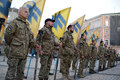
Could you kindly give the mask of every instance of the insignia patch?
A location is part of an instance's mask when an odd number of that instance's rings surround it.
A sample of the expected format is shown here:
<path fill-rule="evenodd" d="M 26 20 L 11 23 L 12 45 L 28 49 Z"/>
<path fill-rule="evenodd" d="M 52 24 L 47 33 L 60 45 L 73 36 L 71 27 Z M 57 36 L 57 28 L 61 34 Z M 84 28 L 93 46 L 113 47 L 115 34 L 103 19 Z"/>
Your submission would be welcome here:
<path fill-rule="evenodd" d="M 7 33 L 11 33 L 12 31 L 12 26 L 9 26 L 6 30 Z"/>

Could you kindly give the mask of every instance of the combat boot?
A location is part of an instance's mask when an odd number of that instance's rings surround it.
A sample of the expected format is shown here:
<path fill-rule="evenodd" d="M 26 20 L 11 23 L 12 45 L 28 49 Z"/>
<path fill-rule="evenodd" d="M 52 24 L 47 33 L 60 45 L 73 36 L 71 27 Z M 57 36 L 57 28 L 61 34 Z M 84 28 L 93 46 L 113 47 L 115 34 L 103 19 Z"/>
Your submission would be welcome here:
<path fill-rule="evenodd" d="M 48 80 L 48 77 L 47 77 L 45 78 L 44 79 L 44 80 Z"/>
<path fill-rule="evenodd" d="M 39 80 L 45 80 L 43 78 L 39 77 Z"/>
<path fill-rule="evenodd" d="M 83 78 L 87 76 L 84 75 L 77 75 L 78 78 Z"/>
<path fill-rule="evenodd" d="M 90 74 L 94 74 L 94 72 L 91 68 L 89 71 Z"/>
<path fill-rule="evenodd" d="M 101 71 L 102 71 L 101 65 L 100 67 L 99 65 L 98 72 Z"/>
<path fill-rule="evenodd" d="M 103 65 L 103 70 L 106 70 L 105 65 Z"/>
<path fill-rule="evenodd" d="M 62 75 L 62 80 L 68 80 L 67 77 L 68 76 Z"/>
<path fill-rule="evenodd" d="M 69 76 L 67 76 L 67 79 L 70 80 L 75 80 Z"/>

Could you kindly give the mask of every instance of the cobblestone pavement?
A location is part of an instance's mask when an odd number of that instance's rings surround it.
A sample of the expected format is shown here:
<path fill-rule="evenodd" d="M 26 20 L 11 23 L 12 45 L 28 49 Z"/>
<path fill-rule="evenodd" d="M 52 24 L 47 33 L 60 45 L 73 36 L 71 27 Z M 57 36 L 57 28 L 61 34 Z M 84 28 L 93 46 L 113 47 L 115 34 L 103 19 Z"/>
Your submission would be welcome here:
<path fill-rule="evenodd" d="M 95 74 L 92 74 L 92 75 L 88 73 L 88 70 L 90 69 L 86 69 L 85 68 L 84 73 L 86 76 L 85 78 L 78 78 L 75 80 L 120 80 L 120 62 L 117 63 L 119 64 L 115 67 L 110 69 L 104 70 L 106 71 L 99 72 Z M 0 56 L 0 80 L 4 80 L 8 66 L 7 65 L 7 58 L 5 62 L 3 62 L 3 56 Z M 33 80 L 34 75 L 34 71 L 35 63 L 36 59 L 34 57 L 31 62 L 30 68 L 27 80 Z M 55 63 L 56 63 L 56 59 L 54 59 L 51 67 L 51 71 L 49 72 L 54 73 Z M 62 80 L 61 77 L 61 73 L 59 73 L 59 66 L 58 68 L 56 80 Z M 25 74 L 26 75 L 30 59 L 30 57 L 28 57 L 26 65 Z M 74 72 L 70 67 L 70 76 L 73 77 L 74 76 Z M 40 65 L 40 64 L 38 61 L 37 76 L 38 76 Z M 54 75 L 50 76 L 49 75 L 49 80 L 54 80 Z M 97 71 L 98 66 L 97 65 L 98 65 L 98 61 L 97 60 L 95 69 Z M 36 77 L 36 80 L 38 80 L 38 77 Z M 24 80 L 26 80 L 25 78 Z"/>

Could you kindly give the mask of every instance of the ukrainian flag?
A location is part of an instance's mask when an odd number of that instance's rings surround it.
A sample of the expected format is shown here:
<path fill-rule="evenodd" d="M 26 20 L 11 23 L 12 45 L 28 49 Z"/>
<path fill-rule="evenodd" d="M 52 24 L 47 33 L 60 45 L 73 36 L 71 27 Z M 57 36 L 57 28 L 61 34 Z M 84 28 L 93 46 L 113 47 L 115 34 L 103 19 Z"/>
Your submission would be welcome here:
<path fill-rule="evenodd" d="M 96 48 L 97 46 L 100 35 L 101 32 L 100 31 L 97 35 L 95 41 L 96 39 Z"/>
<path fill-rule="evenodd" d="M 97 35 L 98 29 L 98 27 L 93 33 L 91 36 L 89 41 L 88 44 L 89 46 L 92 42 L 93 39 L 94 41 Z"/>
<path fill-rule="evenodd" d="M 0 0 L 0 18 L 2 19 L 3 17 L 3 25 L 0 26 L 0 44 L 2 41 L 3 35 L 6 23 L 9 11 L 9 9 L 11 5 L 12 0 Z"/>
<path fill-rule="evenodd" d="M 52 19 L 55 20 L 55 24 L 54 22 L 52 30 L 55 35 L 59 40 L 61 36 L 62 37 L 64 33 L 66 30 L 66 28 L 69 16 L 71 10 L 71 6 L 70 8 L 67 8 L 60 11 L 56 13 L 52 16 Z"/>
<path fill-rule="evenodd" d="M 85 34 L 87 37 L 88 31 L 89 33 L 90 24 L 82 30 L 82 34 Z"/>
<path fill-rule="evenodd" d="M 35 1 L 30 1 L 26 2 L 23 6 L 29 9 L 29 15 L 27 21 L 29 22 L 31 30 L 34 34 L 35 39 L 37 36 L 38 31 L 40 23 L 40 22 L 42 15 L 45 3 L 45 0 L 33 0 Z"/>
<path fill-rule="evenodd" d="M 77 44 L 78 38 L 80 34 L 83 24 L 85 16 L 85 15 L 81 17 L 72 23 L 72 24 L 74 28 L 73 36 L 75 45 Z"/>

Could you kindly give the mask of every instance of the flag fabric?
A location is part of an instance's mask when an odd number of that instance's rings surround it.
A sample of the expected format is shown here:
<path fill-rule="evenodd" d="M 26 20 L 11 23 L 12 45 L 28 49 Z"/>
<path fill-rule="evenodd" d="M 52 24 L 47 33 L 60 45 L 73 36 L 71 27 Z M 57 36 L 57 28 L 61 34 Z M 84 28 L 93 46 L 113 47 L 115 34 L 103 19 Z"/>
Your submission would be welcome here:
<path fill-rule="evenodd" d="M 0 44 L 2 41 L 3 35 L 6 23 L 9 11 L 9 9 L 11 5 L 12 0 L 0 0 Z"/>
<path fill-rule="evenodd" d="M 98 42 L 99 38 L 100 40 L 100 36 L 101 30 L 97 35 L 95 40 L 96 42 L 96 48 L 98 44 Z"/>
<path fill-rule="evenodd" d="M 32 1 L 29 1 L 27 2 L 22 6 L 28 8 L 29 12 L 29 15 L 27 21 L 29 22 L 32 33 L 33 32 L 35 39 L 36 39 L 39 27 L 42 15 L 45 3 L 45 0 L 36 0 Z"/>
<path fill-rule="evenodd" d="M 55 24 L 54 22 L 52 30 L 55 35 L 59 40 L 61 36 L 62 37 L 66 29 L 67 24 L 69 16 L 71 10 L 71 6 L 70 8 L 67 8 L 62 10 L 58 12 L 53 15 L 52 14 L 52 19 L 55 20 Z"/>
<path fill-rule="evenodd" d="M 83 24 L 85 16 L 85 15 L 81 17 L 72 23 L 72 24 L 74 28 L 73 36 L 75 45 L 76 45 L 81 31 Z"/>
<path fill-rule="evenodd" d="M 93 39 L 94 41 L 97 35 L 98 29 L 98 27 L 93 33 L 91 36 L 89 42 L 88 40 L 88 44 L 89 46 L 92 42 Z"/>
<path fill-rule="evenodd" d="M 85 34 L 87 37 L 88 31 L 89 33 L 90 23 L 88 26 L 83 29 L 81 34 Z"/>

